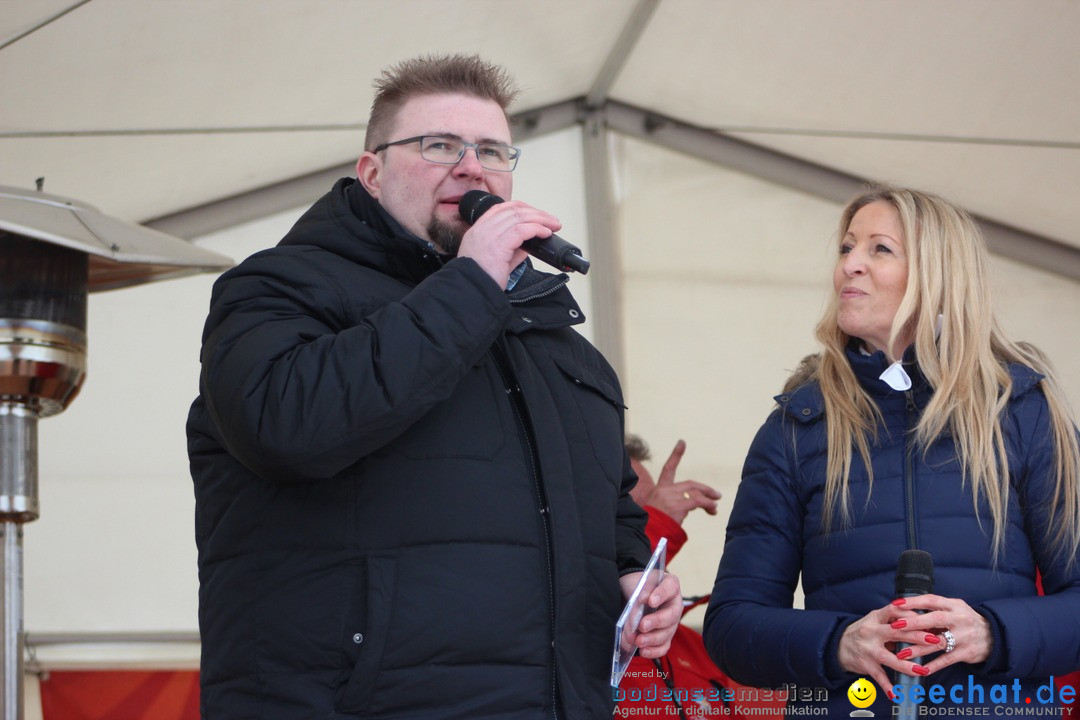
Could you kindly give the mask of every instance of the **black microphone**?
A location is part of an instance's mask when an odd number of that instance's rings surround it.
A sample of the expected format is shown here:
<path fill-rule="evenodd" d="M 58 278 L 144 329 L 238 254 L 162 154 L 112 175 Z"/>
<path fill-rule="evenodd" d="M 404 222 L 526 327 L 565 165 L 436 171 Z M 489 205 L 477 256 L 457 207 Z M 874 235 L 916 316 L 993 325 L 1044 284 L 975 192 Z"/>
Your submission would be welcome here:
<path fill-rule="evenodd" d="M 933 593 L 933 562 L 930 554 L 922 550 L 908 550 L 901 553 L 895 576 L 895 598 L 904 598 Z M 897 672 L 897 684 L 903 689 L 898 715 L 902 717 L 915 718 L 918 713 L 918 704 L 914 702 L 911 696 L 913 689 L 921 683 L 920 677 Z M 899 642 L 897 646 L 897 651 L 911 646 L 911 644 Z M 923 665 L 923 657 L 912 659 L 915 664 Z"/>
<path fill-rule="evenodd" d="M 524 242 L 521 247 L 530 255 L 563 271 L 576 271 L 586 275 L 591 264 L 582 257 L 580 249 L 556 235 L 552 235 L 546 238 L 532 238 Z M 470 190 L 459 200 L 459 214 L 470 226 L 494 205 L 504 202 L 502 198 L 481 190 Z"/>

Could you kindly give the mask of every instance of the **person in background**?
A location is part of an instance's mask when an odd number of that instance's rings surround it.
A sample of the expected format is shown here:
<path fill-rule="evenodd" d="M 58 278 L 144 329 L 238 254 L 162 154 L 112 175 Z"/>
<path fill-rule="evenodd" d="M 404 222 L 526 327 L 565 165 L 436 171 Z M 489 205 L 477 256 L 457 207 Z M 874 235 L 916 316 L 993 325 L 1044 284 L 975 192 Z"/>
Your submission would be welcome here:
<path fill-rule="evenodd" d="M 555 216 L 510 197 L 520 150 L 513 146 L 506 110 L 517 92 L 505 71 L 473 55 L 408 59 L 386 70 L 378 82 L 356 179 L 342 179 L 303 215 L 278 245 L 249 258 L 216 281 L 203 337 L 201 385 L 187 424 L 199 556 L 202 712 L 204 718 L 411 718 L 437 720 L 604 718 L 613 714 L 610 672 L 615 621 L 650 556 L 644 513 L 629 496 L 635 479 L 624 446 L 623 400 L 617 376 L 598 351 L 573 329 L 585 319 L 567 287 L 568 277 L 534 270 L 521 244 L 561 228 Z M 634 639 L 648 658 L 664 654 L 682 612 L 678 579 L 670 575 L 647 599 L 652 608 Z M 508 198 L 468 226 L 459 216 L 458 203 L 472 189 Z"/>
<path fill-rule="evenodd" d="M 1009 339 L 997 321 L 992 302 L 987 249 L 975 222 L 966 212 L 934 195 L 910 189 L 876 185 L 854 199 L 842 212 L 831 299 L 815 332 L 823 350 L 806 359 L 787 384 L 748 452 L 704 626 L 705 643 L 719 667 L 742 683 L 771 686 L 784 682 L 826 690 L 829 715 L 852 710 L 845 690 L 862 675 L 877 684 L 876 702 L 869 711 L 888 718 L 895 704 L 909 699 L 895 677 L 921 678 L 922 690 L 941 685 L 945 696 L 915 700 L 941 711 L 953 706 L 1037 706 L 1046 700 L 1050 678 L 1080 667 L 1080 455 L 1075 422 L 1048 360 L 1035 347 Z M 933 593 L 895 600 L 894 578 L 900 554 L 913 548 L 929 552 L 934 563 Z M 806 609 L 792 609 L 793 594 L 801 576 Z M 1040 572 L 1045 596 L 1035 586 Z"/>
<path fill-rule="evenodd" d="M 717 515 L 717 504 L 721 497 L 720 492 L 705 484 L 691 480 L 676 481 L 677 468 L 686 450 L 686 443 L 682 440 L 677 441 L 661 470 L 659 480 L 655 480 L 644 464 L 652 459 L 649 447 L 639 435 L 629 434 L 626 440 L 626 446 L 632 467 L 638 478 L 637 484 L 631 489 L 631 497 L 650 513 L 646 531 L 654 548 L 660 537 L 667 537 L 669 556 L 673 556 L 686 541 L 687 535 L 681 526 L 688 514 L 695 509 L 702 509 L 710 515 Z"/>
<path fill-rule="evenodd" d="M 766 693 L 739 685 L 723 674 L 708 657 L 700 634 L 681 622 L 672 639 L 668 653 L 660 658 L 633 657 L 615 695 L 619 702 L 616 713 L 624 717 L 653 715 L 683 718 L 710 717 L 722 713 L 746 720 L 756 717 L 753 711 L 745 713 L 748 708 L 770 710 L 778 714 L 783 706 L 776 693 Z M 715 516 L 721 494 L 710 486 L 691 480 L 676 480 L 677 469 L 686 449 L 684 440 L 678 441 L 655 480 L 645 465 L 652 457 L 642 437 L 632 434 L 627 437 L 626 446 L 638 482 L 630 493 L 649 515 L 646 532 L 654 549 L 662 536 L 667 538 L 667 559 L 671 561 L 689 538 L 681 525 L 688 514 L 697 508 Z M 707 596 L 684 599 L 684 614 L 707 600 Z"/>

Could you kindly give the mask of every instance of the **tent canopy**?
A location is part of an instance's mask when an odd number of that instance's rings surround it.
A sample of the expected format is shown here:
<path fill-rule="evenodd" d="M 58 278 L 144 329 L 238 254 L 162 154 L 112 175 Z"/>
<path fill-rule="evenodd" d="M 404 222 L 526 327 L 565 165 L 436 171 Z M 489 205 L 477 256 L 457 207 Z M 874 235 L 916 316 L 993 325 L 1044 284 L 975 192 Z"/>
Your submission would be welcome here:
<path fill-rule="evenodd" d="M 161 0 L 37 0 L 31 3 L 5 2 L 0 24 L 0 78 L 6 100 L 0 110 L 0 184 L 25 187 L 44 176 L 46 191 L 83 198 L 124 219 L 145 222 L 330 168 L 348 167 L 359 152 L 371 96 L 370 80 L 393 61 L 432 52 L 476 52 L 511 69 L 525 90 L 514 110 L 520 113 L 582 99 L 582 107 L 618 103 L 846 174 L 934 189 L 978 214 L 1048 242 L 1014 254 L 1058 252 L 1049 265 L 1080 276 L 1072 250 L 1080 251 L 1080 206 L 1060 190 L 1080 187 L 1080 87 L 1073 72 L 1080 66 L 1080 6 L 1070 0 L 915 2 L 743 0 L 484 0 L 375 2 L 362 0 Z M 709 157 L 705 140 L 686 146 Z"/>

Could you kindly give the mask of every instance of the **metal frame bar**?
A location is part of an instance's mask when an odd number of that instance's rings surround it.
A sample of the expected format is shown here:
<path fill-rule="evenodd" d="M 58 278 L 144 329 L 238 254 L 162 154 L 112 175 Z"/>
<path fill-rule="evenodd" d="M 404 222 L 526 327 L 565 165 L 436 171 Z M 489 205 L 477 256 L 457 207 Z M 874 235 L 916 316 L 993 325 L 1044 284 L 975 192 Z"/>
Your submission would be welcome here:
<path fill-rule="evenodd" d="M 301 207 L 312 202 L 326 192 L 338 178 L 354 174 L 355 161 L 305 174 L 283 181 L 146 221 L 141 224 L 180 238 L 191 239 L 258 219 L 268 215 Z"/>
<path fill-rule="evenodd" d="M 603 108 L 606 126 L 609 130 L 640 139 L 827 200 L 842 203 L 855 194 L 866 179 L 749 143 L 660 114 L 616 101 L 608 101 Z M 300 207 L 318 197 L 338 178 L 351 173 L 354 165 L 350 163 L 319 171 L 145 222 L 149 226 L 180 237 L 194 238 L 279 211 Z M 976 214 L 992 253 L 1071 280 L 1080 281 L 1080 249 L 1065 242 L 1019 229 Z M 589 116 L 581 97 L 524 112 L 519 117 L 515 138 L 520 140 L 555 132 L 575 124 L 585 124 Z"/>
<path fill-rule="evenodd" d="M 201 640 L 198 632 L 182 631 L 137 631 L 133 632 L 58 632 L 26 633 L 25 638 L 26 659 L 25 668 L 26 675 L 47 675 L 50 671 L 69 670 L 89 670 L 112 671 L 132 669 L 181 671 L 198 670 L 201 650 Z"/>
<path fill-rule="evenodd" d="M 200 642 L 200 634 L 194 631 L 158 631 L 154 632 L 37 632 L 25 634 L 25 645 L 29 648 L 63 645 L 107 644 L 191 644 Z"/>
<path fill-rule="evenodd" d="M 805 193 L 842 204 L 856 194 L 867 179 L 794 157 L 622 103 L 610 102 L 607 108 L 608 124 L 613 130 Z M 991 253 L 1052 273 L 1080 281 L 1080 249 L 1060 241 L 1018 229 L 975 214 Z"/>
<path fill-rule="evenodd" d="M 608 101 L 611 89 L 629 58 L 636 43 L 645 32 L 652 17 L 661 0 L 638 0 L 603 65 L 597 75 L 592 86 L 585 99 L 586 105 L 591 108 L 598 108 Z"/>
<path fill-rule="evenodd" d="M 625 356 L 623 283 L 621 248 L 616 227 L 611 176 L 611 164 L 609 146 L 609 132 L 603 110 L 589 113 L 582 133 L 584 181 L 587 216 L 587 233 L 594 271 L 591 275 L 592 329 L 594 342 L 620 377 L 626 377 Z"/>

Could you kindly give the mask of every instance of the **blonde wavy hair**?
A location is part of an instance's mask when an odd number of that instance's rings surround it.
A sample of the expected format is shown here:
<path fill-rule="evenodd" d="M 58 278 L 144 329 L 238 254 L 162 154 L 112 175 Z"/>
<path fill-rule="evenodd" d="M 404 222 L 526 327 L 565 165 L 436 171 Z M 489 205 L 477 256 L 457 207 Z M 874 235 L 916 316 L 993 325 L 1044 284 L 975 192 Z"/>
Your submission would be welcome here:
<path fill-rule="evenodd" d="M 1001 420 L 1013 385 L 1006 365 L 1020 362 L 1045 376 L 1040 384 L 1048 403 L 1054 440 L 1055 486 L 1049 505 L 1048 539 L 1068 563 L 1076 562 L 1075 549 L 1080 541 L 1080 455 L 1074 419 L 1049 360 L 1036 347 L 1007 338 L 993 313 L 987 251 L 981 232 L 969 214 L 935 195 L 905 188 L 879 185 L 870 187 L 847 205 L 839 222 L 841 241 L 857 211 L 873 202 L 887 202 L 898 214 L 907 253 L 909 282 L 894 319 L 887 347 L 894 347 L 898 337 L 913 337 L 918 366 L 935 391 L 913 434 L 918 445 L 925 450 L 941 435 L 953 436 L 964 476 L 970 483 L 977 517 L 981 497 L 990 509 L 995 564 L 1003 547 L 1010 479 Z M 824 347 L 816 362 L 805 363 L 797 375 L 818 380 L 825 400 L 828 444 L 824 523 L 826 531 L 836 524 L 847 525 L 851 518 L 849 483 L 853 446 L 858 449 L 873 483 L 870 449 L 881 417 L 878 408 L 857 381 L 844 352 L 851 339 L 838 326 L 839 298 L 834 294 L 814 333 Z M 943 318 L 937 335 L 938 316 Z"/>

